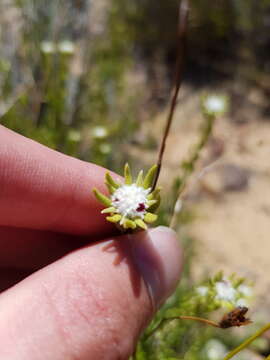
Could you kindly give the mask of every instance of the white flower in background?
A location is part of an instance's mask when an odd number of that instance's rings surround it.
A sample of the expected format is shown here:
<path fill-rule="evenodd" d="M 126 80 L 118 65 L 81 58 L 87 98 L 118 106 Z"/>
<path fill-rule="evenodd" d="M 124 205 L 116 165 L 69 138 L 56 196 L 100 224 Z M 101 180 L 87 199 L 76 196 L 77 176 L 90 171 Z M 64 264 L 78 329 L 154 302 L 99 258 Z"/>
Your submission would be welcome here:
<path fill-rule="evenodd" d="M 42 41 L 40 45 L 41 49 L 42 52 L 48 54 L 54 53 L 56 50 L 56 46 L 54 42 L 50 41 Z"/>
<path fill-rule="evenodd" d="M 69 131 L 68 134 L 68 139 L 75 142 L 79 142 L 81 139 L 81 133 L 78 131 L 73 129 Z"/>
<path fill-rule="evenodd" d="M 182 203 L 181 199 L 178 199 L 175 204 L 174 211 L 174 212 L 178 214 L 179 213 L 181 212 L 183 205 L 183 201 Z"/>
<path fill-rule="evenodd" d="M 106 143 L 102 143 L 104 144 L 100 144 L 99 149 L 102 154 L 108 154 L 110 153 L 112 149 L 111 150 L 111 145 Z"/>
<path fill-rule="evenodd" d="M 102 126 L 97 126 L 92 129 L 92 134 L 94 138 L 104 138 L 108 136 L 108 129 L 107 131 L 106 127 Z"/>
<path fill-rule="evenodd" d="M 237 289 L 238 292 L 242 295 L 246 297 L 251 297 L 252 295 L 252 291 L 251 287 L 243 284 L 241 284 Z"/>
<path fill-rule="evenodd" d="M 216 293 L 216 297 L 214 297 L 218 300 L 230 302 L 235 302 L 236 300 L 237 291 L 234 288 L 229 280 L 225 280 L 224 278 L 224 280 L 216 282 L 215 287 Z"/>
<path fill-rule="evenodd" d="M 203 101 L 203 107 L 206 112 L 207 113 L 211 115 L 215 115 L 215 116 L 224 114 L 227 110 L 228 106 L 228 100 L 226 96 L 216 95 L 208 95 Z"/>
<path fill-rule="evenodd" d="M 208 341 L 205 346 L 205 351 L 209 360 L 219 360 L 223 358 L 226 354 L 228 350 L 224 344 L 218 340 L 214 339 L 212 339 Z"/>
<path fill-rule="evenodd" d="M 204 286 L 199 286 L 196 290 L 199 295 L 201 296 L 205 296 L 207 295 L 209 290 L 208 287 Z"/>
<path fill-rule="evenodd" d="M 64 40 L 62 41 L 58 44 L 58 48 L 59 52 L 66 54 L 73 54 L 75 50 L 75 46 L 73 42 L 69 40 Z"/>

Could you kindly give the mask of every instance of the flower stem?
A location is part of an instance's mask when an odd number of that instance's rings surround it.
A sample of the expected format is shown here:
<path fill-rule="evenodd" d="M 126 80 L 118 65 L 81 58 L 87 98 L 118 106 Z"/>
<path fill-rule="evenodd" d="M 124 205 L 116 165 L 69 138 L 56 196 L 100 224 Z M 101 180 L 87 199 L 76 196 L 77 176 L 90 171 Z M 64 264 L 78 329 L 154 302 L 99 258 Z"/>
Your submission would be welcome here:
<path fill-rule="evenodd" d="M 167 140 L 170 130 L 174 114 L 177 101 L 178 94 L 182 83 L 183 78 L 184 66 L 186 54 L 186 43 L 188 23 L 189 5 L 189 0 L 182 0 L 179 7 L 179 15 L 178 38 L 178 47 L 176 63 L 175 78 L 175 83 L 170 105 L 170 109 L 168 115 L 165 128 L 160 147 L 158 156 L 157 167 L 157 171 L 153 183 L 151 192 L 155 189 L 159 176 L 161 170 L 162 162 Z"/>
<path fill-rule="evenodd" d="M 270 323 L 269 323 L 263 327 L 259 330 L 253 335 L 247 339 L 241 344 L 236 348 L 229 353 L 224 359 L 224 360 L 228 360 L 241 351 L 245 348 L 257 338 L 262 335 L 262 334 L 268 330 L 270 330 Z M 270 359 L 270 355 L 265 359 Z"/>
<path fill-rule="evenodd" d="M 217 323 L 213 321 L 206 319 L 194 316 L 190 316 L 182 315 L 184 316 L 179 316 L 167 318 L 162 319 L 158 325 L 151 331 L 146 335 L 146 339 L 153 335 L 153 334 L 164 326 L 166 322 L 174 320 L 189 320 L 196 321 L 215 327 L 220 328 L 220 325 Z"/>
<path fill-rule="evenodd" d="M 184 164 L 184 172 L 181 178 L 181 183 L 178 189 L 177 195 L 171 220 L 170 225 L 171 228 L 175 228 L 177 222 L 177 218 L 176 203 L 182 198 L 185 191 L 188 187 L 188 181 L 195 168 L 197 162 L 200 157 L 201 152 L 207 143 L 212 133 L 214 123 L 215 119 L 215 116 L 207 114 L 209 115 L 205 115 L 205 122 L 203 125 L 202 131 L 199 140 L 189 158 Z"/>

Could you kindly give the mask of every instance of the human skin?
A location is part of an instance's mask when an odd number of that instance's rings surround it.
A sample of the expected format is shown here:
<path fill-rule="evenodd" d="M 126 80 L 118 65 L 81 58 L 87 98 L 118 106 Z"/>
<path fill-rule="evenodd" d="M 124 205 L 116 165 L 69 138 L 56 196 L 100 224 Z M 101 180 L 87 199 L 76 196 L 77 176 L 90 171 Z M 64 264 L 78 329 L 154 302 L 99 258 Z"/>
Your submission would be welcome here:
<path fill-rule="evenodd" d="M 0 291 L 0 359 L 17 360 L 52 360 L 127 359 L 133 351 L 138 337 L 153 315 L 158 306 L 170 295 L 175 288 L 181 272 L 181 251 L 174 232 L 164 227 L 160 227 L 132 235 L 119 235 L 114 227 L 104 220 L 104 216 L 100 214 L 101 207 L 90 190 L 94 187 L 105 193 L 104 179 L 105 169 L 67 156 L 52 150 L 0 126 Z"/>

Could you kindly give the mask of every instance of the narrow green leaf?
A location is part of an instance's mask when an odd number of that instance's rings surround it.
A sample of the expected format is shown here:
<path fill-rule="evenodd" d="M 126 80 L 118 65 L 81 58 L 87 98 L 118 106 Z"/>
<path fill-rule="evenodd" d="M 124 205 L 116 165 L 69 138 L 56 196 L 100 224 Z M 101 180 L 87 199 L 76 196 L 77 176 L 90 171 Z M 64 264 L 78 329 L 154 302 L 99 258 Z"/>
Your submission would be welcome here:
<path fill-rule="evenodd" d="M 147 189 L 151 187 L 154 180 L 155 175 L 157 170 L 157 165 L 153 165 L 149 170 L 143 182 L 143 186 L 146 190 Z"/>
<path fill-rule="evenodd" d="M 155 214 L 153 214 L 149 212 L 147 212 L 144 217 L 144 221 L 148 223 L 152 223 L 156 221 L 157 219 L 157 215 Z"/>
<path fill-rule="evenodd" d="M 147 196 L 147 199 L 150 200 L 158 199 L 159 193 L 161 191 L 161 187 L 157 187 L 154 191 Z"/>
<path fill-rule="evenodd" d="M 156 204 L 158 201 L 159 200 L 148 200 L 147 203 L 148 206 L 151 207 L 152 207 L 152 205 Z"/>
<path fill-rule="evenodd" d="M 122 185 L 120 184 L 113 179 L 109 172 L 106 172 L 105 178 L 108 184 L 109 184 L 115 188 L 116 189 L 120 187 Z"/>
<path fill-rule="evenodd" d="M 111 205 L 111 199 L 110 199 L 101 193 L 95 188 L 94 187 L 93 192 L 94 194 L 99 201 L 103 204 L 108 207 Z"/>
<path fill-rule="evenodd" d="M 159 194 L 158 196 L 157 194 L 156 201 L 153 205 L 149 206 L 148 211 L 154 213 L 158 208 L 160 204 L 161 200 L 161 198 Z M 153 201 L 155 200 L 151 200 L 148 202 Z"/>
<path fill-rule="evenodd" d="M 100 212 L 103 214 L 110 213 L 113 213 L 117 210 L 113 207 L 108 207 L 110 208 L 106 208 Z"/>
<path fill-rule="evenodd" d="M 133 220 L 127 219 L 126 218 L 123 224 L 123 226 L 125 229 L 132 228 L 130 229 L 134 229 L 136 228 L 136 224 Z"/>
<path fill-rule="evenodd" d="M 111 184 L 106 181 L 105 182 L 105 183 L 107 187 L 110 194 L 113 194 L 116 190 L 116 188 L 111 185 Z"/>
<path fill-rule="evenodd" d="M 106 217 L 106 220 L 110 221 L 108 222 L 116 223 L 121 220 L 121 215 L 117 214 L 112 216 Z"/>
<path fill-rule="evenodd" d="M 143 182 L 143 170 L 141 170 L 138 175 L 136 182 L 137 187 L 138 186 L 142 186 Z"/>
<path fill-rule="evenodd" d="M 128 163 L 125 164 L 124 172 L 125 184 L 129 185 L 132 184 L 132 178 L 130 168 Z"/>
<path fill-rule="evenodd" d="M 147 230 L 147 226 L 142 219 L 136 219 L 135 222 L 139 227 L 145 230 Z"/>

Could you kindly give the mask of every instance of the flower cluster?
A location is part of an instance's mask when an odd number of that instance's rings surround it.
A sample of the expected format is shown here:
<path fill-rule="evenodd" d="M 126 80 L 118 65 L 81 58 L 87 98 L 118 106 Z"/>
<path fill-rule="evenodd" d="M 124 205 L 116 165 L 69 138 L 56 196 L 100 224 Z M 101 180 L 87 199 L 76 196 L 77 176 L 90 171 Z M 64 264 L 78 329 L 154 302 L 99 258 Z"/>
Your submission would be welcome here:
<path fill-rule="evenodd" d="M 222 307 L 231 308 L 239 306 L 247 306 L 249 301 L 252 296 L 252 290 L 250 286 L 244 284 L 244 279 L 238 279 L 233 275 L 228 278 L 219 273 L 215 278 L 200 286 L 196 288 L 196 294 L 202 298 L 200 299 L 209 299 L 206 301 L 212 300 L 216 308 Z"/>
<path fill-rule="evenodd" d="M 49 41 L 45 40 L 41 42 L 40 47 L 42 52 L 46 54 L 52 54 L 58 52 L 65 54 L 73 54 L 75 50 L 75 45 L 72 41 L 68 40 L 64 40 L 58 43 L 51 41 Z"/>
<path fill-rule="evenodd" d="M 160 188 L 156 188 L 153 192 L 151 187 L 157 170 L 157 165 L 153 165 L 144 178 L 143 171 L 140 171 L 135 182 L 133 182 L 129 165 L 125 164 L 124 175 L 125 180 L 124 184 L 118 182 L 113 179 L 109 173 L 106 173 L 105 182 L 110 194 L 110 198 L 101 193 L 96 189 L 92 189 L 96 197 L 106 208 L 100 212 L 103 214 L 110 214 L 105 218 L 109 221 L 118 225 L 124 229 L 137 229 L 135 228 L 147 229 L 147 223 L 152 223 L 157 220 L 157 215 L 153 212 L 158 208 L 160 201 L 160 195 L 159 197 Z"/>

